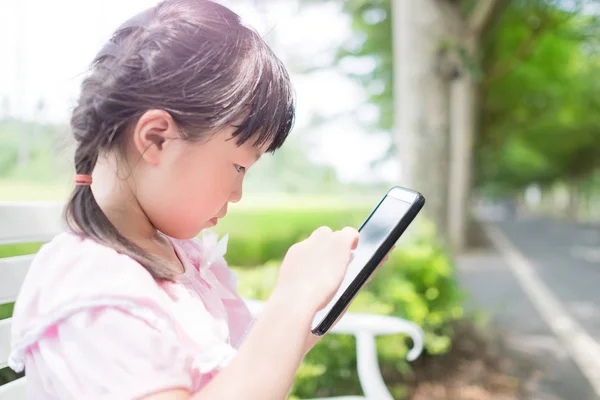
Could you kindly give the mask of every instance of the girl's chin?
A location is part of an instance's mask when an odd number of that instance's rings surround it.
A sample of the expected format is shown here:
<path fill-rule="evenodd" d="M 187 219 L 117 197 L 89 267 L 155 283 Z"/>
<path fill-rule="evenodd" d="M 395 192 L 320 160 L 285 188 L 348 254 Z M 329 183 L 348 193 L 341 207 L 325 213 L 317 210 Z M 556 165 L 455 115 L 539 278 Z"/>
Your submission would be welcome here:
<path fill-rule="evenodd" d="M 206 222 L 205 227 L 206 228 L 212 227 L 217 225 L 218 221 L 218 218 L 215 217 Z"/>

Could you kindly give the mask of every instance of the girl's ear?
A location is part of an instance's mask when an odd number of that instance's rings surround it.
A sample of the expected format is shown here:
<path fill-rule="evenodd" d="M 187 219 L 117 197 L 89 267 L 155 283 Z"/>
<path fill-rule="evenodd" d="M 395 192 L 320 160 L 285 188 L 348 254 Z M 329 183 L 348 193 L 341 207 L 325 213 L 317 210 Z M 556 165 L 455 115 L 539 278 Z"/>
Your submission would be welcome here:
<path fill-rule="evenodd" d="M 161 159 L 163 147 L 167 140 L 171 139 L 180 138 L 179 131 L 174 121 L 169 113 L 163 110 L 149 110 L 142 115 L 137 122 L 134 128 L 133 135 L 133 143 L 136 150 L 145 161 L 153 165 L 158 165 Z"/>

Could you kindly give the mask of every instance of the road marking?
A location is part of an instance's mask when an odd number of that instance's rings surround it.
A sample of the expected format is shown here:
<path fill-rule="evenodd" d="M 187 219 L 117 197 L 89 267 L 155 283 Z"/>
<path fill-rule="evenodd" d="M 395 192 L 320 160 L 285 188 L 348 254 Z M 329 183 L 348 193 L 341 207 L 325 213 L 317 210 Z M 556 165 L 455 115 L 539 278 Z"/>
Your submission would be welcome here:
<path fill-rule="evenodd" d="M 484 228 L 488 236 L 496 248 L 501 252 L 513 274 L 544 320 L 558 338 L 574 361 L 579 367 L 590 383 L 598 396 L 600 397 L 600 346 L 583 328 L 580 324 L 571 318 L 559 300 L 540 279 L 533 266 L 511 243 L 499 229 L 489 225 Z"/>

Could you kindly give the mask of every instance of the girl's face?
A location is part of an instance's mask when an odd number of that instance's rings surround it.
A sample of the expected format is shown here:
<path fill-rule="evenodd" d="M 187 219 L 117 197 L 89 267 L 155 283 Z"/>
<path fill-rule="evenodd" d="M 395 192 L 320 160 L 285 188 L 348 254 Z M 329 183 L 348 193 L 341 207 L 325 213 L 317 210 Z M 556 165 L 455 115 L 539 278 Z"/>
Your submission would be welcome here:
<path fill-rule="evenodd" d="M 215 225 L 219 218 L 226 216 L 228 203 L 241 200 L 243 182 L 246 172 L 260 157 L 268 146 L 255 147 L 251 140 L 238 147 L 232 135 L 236 127 L 228 127 L 211 135 L 208 139 L 193 142 L 180 139 L 179 131 L 168 113 L 158 110 L 146 112 L 138 122 L 135 128 L 132 143 L 138 162 L 130 161 L 130 165 L 134 165 L 132 180 L 137 200 L 154 227 L 169 236 L 180 239 L 188 239 L 196 236 L 201 230 Z"/>

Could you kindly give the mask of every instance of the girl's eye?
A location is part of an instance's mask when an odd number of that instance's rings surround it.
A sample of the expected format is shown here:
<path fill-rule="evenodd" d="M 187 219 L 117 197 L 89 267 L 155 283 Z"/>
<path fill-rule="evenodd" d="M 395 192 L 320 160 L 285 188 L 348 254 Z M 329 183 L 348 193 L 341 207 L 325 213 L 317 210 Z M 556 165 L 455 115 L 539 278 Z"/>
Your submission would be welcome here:
<path fill-rule="evenodd" d="M 235 164 L 235 167 L 238 173 L 241 173 L 246 171 L 246 168 L 237 164 Z"/>

